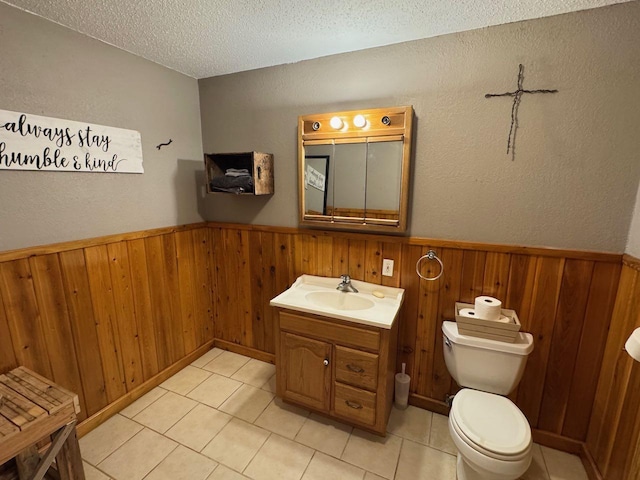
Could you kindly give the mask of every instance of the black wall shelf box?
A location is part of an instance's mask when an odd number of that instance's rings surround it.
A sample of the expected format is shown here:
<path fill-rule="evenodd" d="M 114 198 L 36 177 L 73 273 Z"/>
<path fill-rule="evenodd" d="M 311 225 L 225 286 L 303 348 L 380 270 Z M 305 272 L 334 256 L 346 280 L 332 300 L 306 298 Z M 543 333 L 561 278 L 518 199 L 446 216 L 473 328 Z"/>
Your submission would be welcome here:
<path fill-rule="evenodd" d="M 274 193 L 273 154 L 256 152 L 243 152 L 239 153 L 221 153 L 205 154 L 206 193 L 218 193 L 246 195 L 269 195 Z M 249 172 L 249 176 L 233 177 L 226 175 L 228 169 L 240 170 L 245 169 Z"/>

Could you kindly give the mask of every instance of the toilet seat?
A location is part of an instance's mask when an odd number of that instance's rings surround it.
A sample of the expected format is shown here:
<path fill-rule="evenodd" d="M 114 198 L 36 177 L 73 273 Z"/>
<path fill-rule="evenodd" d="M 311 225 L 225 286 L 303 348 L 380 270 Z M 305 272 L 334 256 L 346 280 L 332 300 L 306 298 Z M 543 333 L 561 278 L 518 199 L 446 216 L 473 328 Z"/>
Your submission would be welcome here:
<path fill-rule="evenodd" d="M 507 398 L 495 394 L 469 389 L 463 389 L 455 395 L 450 415 L 451 427 L 455 430 L 461 440 L 474 450 L 491 458 L 504 461 L 517 461 L 530 454 L 532 441 L 530 427 L 526 418 L 516 405 Z"/>

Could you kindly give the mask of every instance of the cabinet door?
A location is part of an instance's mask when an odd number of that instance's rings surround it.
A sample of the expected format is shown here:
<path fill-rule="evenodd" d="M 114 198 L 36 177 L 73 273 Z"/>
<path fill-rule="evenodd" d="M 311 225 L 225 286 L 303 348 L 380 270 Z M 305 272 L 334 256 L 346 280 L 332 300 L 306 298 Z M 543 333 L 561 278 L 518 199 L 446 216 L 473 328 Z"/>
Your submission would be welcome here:
<path fill-rule="evenodd" d="M 280 342 L 281 352 L 280 359 L 283 363 L 283 383 L 284 387 L 283 398 L 320 410 L 329 411 L 330 405 L 331 369 L 329 363 L 331 359 L 331 344 L 284 332 L 281 332 Z"/>

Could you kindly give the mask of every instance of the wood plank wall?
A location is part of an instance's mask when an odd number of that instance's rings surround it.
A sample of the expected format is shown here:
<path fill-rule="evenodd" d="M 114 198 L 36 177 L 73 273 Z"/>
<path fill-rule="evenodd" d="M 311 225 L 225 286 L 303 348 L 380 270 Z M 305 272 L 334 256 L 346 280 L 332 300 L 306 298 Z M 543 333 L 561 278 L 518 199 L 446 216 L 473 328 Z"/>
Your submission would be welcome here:
<path fill-rule="evenodd" d="M 640 327 L 640 260 L 625 255 L 616 301 L 602 364 L 591 420 L 586 441 L 586 445 L 604 480 L 640 480 L 640 363 L 634 361 L 623 349 L 625 342 L 635 328 Z"/>
<path fill-rule="evenodd" d="M 399 333 L 399 362 L 405 362 L 412 378 L 411 387 L 415 399 L 423 399 L 432 405 L 458 390 L 444 364 L 440 331 L 443 320 L 454 318 L 454 302 L 472 302 L 477 295 L 490 295 L 502 299 L 506 307 L 517 310 L 525 331 L 533 333 L 536 344 L 519 387 L 511 396 L 536 429 L 579 441 L 585 441 L 597 385 L 597 374 L 605 349 L 606 337 L 617 291 L 621 265 L 621 255 L 498 246 L 356 234 L 250 226 L 211 224 L 216 262 L 214 268 L 215 338 L 270 353 L 274 353 L 273 313 L 267 302 L 286 288 L 302 273 L 335 277 L 347 272 L 354 279 L 405 288 L 406 292 Z M 443 276 L 436 282 L 420 281 L 415 271 L 416 260 L 431 248 L 435 250 L 446 266 Z M 394 259 L 394 277 L 381 277 L 382 258 Z M 423 262 L 423 275 L 432 276 L 438 271 L 435 262 Z"/>
<path fill-rule="evenodd" d="M 77 393 L 81 403 L 81 420 L 94 414 L 213 338 L 213 303 L 211 299 L 211 231 L 203 224 L 177 228 L 169 228 L 11 252 L 0 253 L 0 373 L 24 365 Z"/>
<path fill-rule="evenodd" d="M 356 279 L 407 289 L 400 320 L 398 361 L 407 363 L 413 399 L 431 406 L 443 405 L 444 396 L 457 390 L 444 365 L 440 330 L 442 321 L 453 318 L 454 301 L 472 302 L 476 295 L 487 294 L 501 298 L 506 307 L 516 309 L 526 331 L 534 333 L 535 347 L 518 390 L 511 395 L 536 430 L 578 441 L 586 440 L 589 429 L 595 458 L 616 458 L 615 439 L 622 438 L 605 431 L 612 411 L 615 419 L 633 405 L 631 390 L 618 385 L 619 371 L 632 385 L 639 380 L 637 370 L 610 358 L 618 347 L 607 333 L 615 302 L 621 270 L 621 255 L 442 241 L 373 235 L 227 224 L 200 224 L 0 253 L 0 373 L 22 363 L 81 395 L 84 416 L 93 414 L 213 338 L 225 345 L 233 344 L 270 355 L 274 353 L 273 312 L 268 301 L 289 286 L 302 273 L 336 277 L 346 272 Z M 421 281 L 415 273 L 415 261 L 432 247 L 446 265 L 443 276 L 436 282 Z M 617 392 L 624 392 L 625 400 L 617 411 L 604 379 L 598 388 L 598 372 L 602 363 Z M 636 299 L 640 282 L 624 268 L 620 294 Z M 619 294 L 614 318 L 637 319 L 639 306 L 622 300 Z M 395 260 L 394 277 L 381 276 L 382 258 Z M 436 274 L 436 263 L 423 262 L 423 275 Z"/>

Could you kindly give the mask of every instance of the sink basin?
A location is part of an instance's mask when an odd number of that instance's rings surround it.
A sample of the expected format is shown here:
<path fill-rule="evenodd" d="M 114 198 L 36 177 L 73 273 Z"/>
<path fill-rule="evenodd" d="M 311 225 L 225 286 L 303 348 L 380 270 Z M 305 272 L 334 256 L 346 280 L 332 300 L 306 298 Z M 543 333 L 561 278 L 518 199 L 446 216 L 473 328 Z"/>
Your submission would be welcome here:
<path fill-rule="evenodd" d="M 301 275 L 292 286 L 270 301 L 270 305 L 283 309 L 291 310 L 388 329 L 392 327 L 404 298 L 404 290 L 400 288 L 389 287 L 355 280 L 351 280 L 358 292 L 344 292 L 335 290 L 341 278 L 324 277 L 308 275 Z"/>
<path fill-rule="evenodd" d="M 315 305 L 322 307 L 326 307 L 338 310 L 365 310 L 374 307 L 375 303 L 367 298 L 355 295 L 352 293 L 336 291 L 317 291 L 306 294 L 306 299 Z"/>

